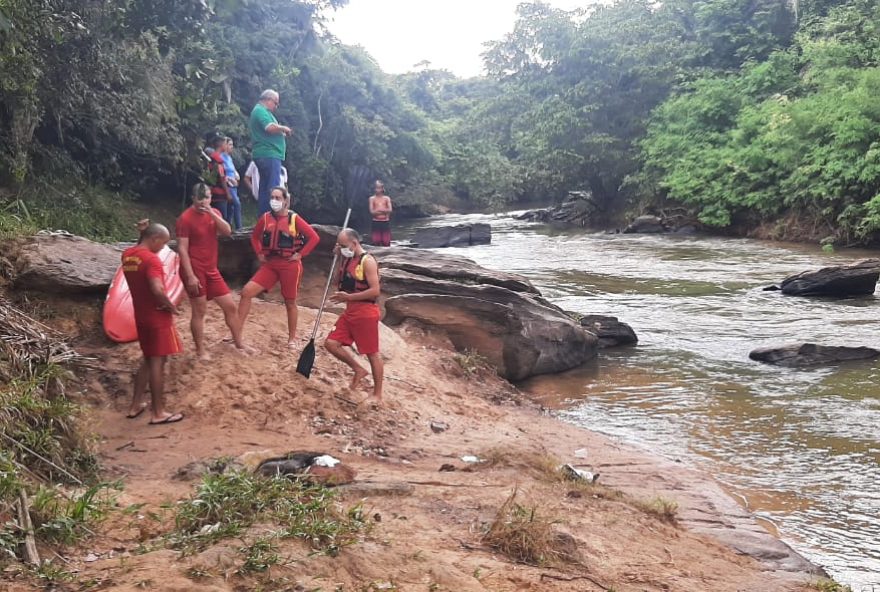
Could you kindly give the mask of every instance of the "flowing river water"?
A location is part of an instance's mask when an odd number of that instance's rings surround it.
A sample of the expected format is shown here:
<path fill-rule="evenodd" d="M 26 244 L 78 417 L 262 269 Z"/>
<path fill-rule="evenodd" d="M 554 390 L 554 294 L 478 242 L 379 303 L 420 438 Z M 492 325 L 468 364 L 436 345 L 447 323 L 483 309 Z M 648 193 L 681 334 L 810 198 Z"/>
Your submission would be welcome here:
<path fill-rule="evenodd" d="M 814 247 L 728 238 L 607 234 L 558 229 L 517 221 L 508 216 L 450 215 L 431 219 L 425 226 L 487 221 L 493 228 L 492 244 L 444 251 L 465 256 L 486 267 L 525 275 L 557 306 L 580 313 L 613 315 L 632 325 L 641 340 L 636 348 L 603 350 L 596 361 L 569 373 L 533 378 L 521 387 L 557 410 L 562 419 L 707 469 L 759 517 L 771 523 L 785 541 L 857 592 L 880 590 L 880 361 L 806 370 L 785 369 L 749 361 L 748 352 L 756 347 L 795 341 L 880 347 L 880 298 L 835 300 L 787 297 L 760 289 L 802 270 L 849 262 L 872 253 L 848 251 L 829 255 Z"/>

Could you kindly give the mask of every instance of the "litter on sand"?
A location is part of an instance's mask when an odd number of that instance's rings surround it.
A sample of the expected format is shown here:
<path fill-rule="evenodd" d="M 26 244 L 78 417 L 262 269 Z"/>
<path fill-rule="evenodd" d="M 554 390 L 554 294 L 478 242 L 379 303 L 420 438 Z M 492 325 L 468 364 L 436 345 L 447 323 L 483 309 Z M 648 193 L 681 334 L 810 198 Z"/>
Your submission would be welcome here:
<path fill-rule="evenodd" d="M 466 463 L 478 463 L 482 461 L 479 457 L 472 455 L 466 455 L 461 457 L 461 460 Z"/>
<path fill-rule="evenodd" d="M 581 481 L 589 483 L 594 483 L 599 479 L 599 474 L 584 470 L 578 469 L 569 464 L 564 464 L 559 467 L 559 471 L 568 479 L 574 481 Z"/>
<path fill-rule="evenodd" d="M 323 467 L 332 468 L 341 462 L 341 461 L 329 455 L 324 455 L 317 457 L 313 460 L 312 465 L 317 466 Z"/>

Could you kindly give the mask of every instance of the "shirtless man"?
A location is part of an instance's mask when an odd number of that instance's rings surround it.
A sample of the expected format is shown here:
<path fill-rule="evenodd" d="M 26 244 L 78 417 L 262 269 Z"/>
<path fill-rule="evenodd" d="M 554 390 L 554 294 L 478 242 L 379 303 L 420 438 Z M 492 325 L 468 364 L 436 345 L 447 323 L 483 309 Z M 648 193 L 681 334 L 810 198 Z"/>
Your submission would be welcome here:
<path fill-rule="evenodd" d="M 126 249 L 122 255 L 123 270 L 129 289 L 135 314 L 138 339 L 143 355 L 134 383 L 133 396 L 127 417 L 133 419 L 141 415 L 148 408 L 151 416 L 150 425 L 175 423 L 183 419 L 183 414 L 170 412 L 165 409 L 164 386 L 164 376 L 167 357 L 182 352 L 181 344 L 174 325 L 173 316 L 179 312 L 165 292 L 163 265 L 157 254 L 171 238 L 166 227 L 143 220 L 137 224 L 142 236 L 135 246 Z M 151 401 L 146 401 L 146 391 L 149 384 Z"/>
<path fill-rule="evenodd" d="M 222 310 L 227 325 L 230 329 L 235 347 L 241 352 L 250 353 L 250 349 L 243 346 L 237 310 L 231 292 L 218 269 L 218 236 L 229 236 L 232 232 L 230 225 L 225 221 L 220 211 L 211 206 L 211 190 L 206 184 L 198 183 L 193 187 L 192 204 L 177 220 L 176 231 L 180 261 L 180 271 L 192 308 L 191 329 L 198 358 L 202 360 L 210 360 L 204 344 L 204 323 L 208 300 L 214 300 Z"/>
<path fill-rule="evenodd" d="M 339 281 L 338 290 L 330 298 L 331 302 L 346 303 L 346 309 L 339 318 L 325 342 L 326 349 L 334 356 L 349 366 L 354 373 L 350 386 L 353 390 L 368 373 L 345 347 L 357 344 L 358 352 L 368 357 L 373 377 L 373 402 L 380 405 L 383 400 L 384 363 L 379 350 L 379 325 L 381 314 L 376 299 L 381 295 L 377 261 L 362 248 L 359 235 L 354 229 L 344 229 L 338 235 L 336 249 L 343 258 L 338 274 Z"/>
<path fill-rule="evenodd" d="M 374 246 L 390 246 L 391 239 L 390 222 L 390 218 L 392 211 L 392 205 L 390 197 L 384 194 L 384 183 L 380 180 L 376 180 L 374 186 L 374 195 L 369 197 L 369 208 L 372 219 L 371 234 L 371 241 Z"/>

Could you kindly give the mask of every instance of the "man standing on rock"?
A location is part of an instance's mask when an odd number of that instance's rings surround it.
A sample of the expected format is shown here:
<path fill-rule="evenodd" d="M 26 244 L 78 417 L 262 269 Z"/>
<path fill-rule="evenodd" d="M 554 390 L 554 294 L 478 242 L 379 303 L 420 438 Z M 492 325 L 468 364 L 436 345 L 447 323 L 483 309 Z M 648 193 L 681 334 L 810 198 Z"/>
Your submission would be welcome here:
<path fill-rule="evenodd" d="M 259 173 L 260 182 L 258 192 L 258 216 L 270 211 L 270 189 L 281 185 L 281 167 L 286 155 L 286 137 L 292 133 L 292 129 L 279 124 L 274 114 L 279 105 L 280 97 L 276 91 L 267 88 L 261 95 L 258 103 L 254 106 L 249 119 L 249 126 L 253 147 L 253 159 Z"/>
<path fill-rule="evenodd" d="M 371 241 L 374 246 L 390 246 L 391 238 L 390 221 L 390 217 L 392 210 L 392 205 L 390 197 L 384 194 L 384 183 L 380 180 L 376 180 L 374 186 L 374 195 L 369 198 L 369 208 L 372 219 L 371 234 Z"/>
<path fill-rule="evenodd" d="M 214 300 L 222 310 L 227 324 L 232 334 L 234 345 L 241 351 L 247 351 L 241 340 L 241 334 L 237 311 L 231 292 L 218 269 L 218 236 L 229 236 L 232 232 L 230 225 L 225 221 L 220 211 L 210 206 L 211 192 L 207 185 L 199 183 L 193 187 L 192 204 L 177 220 L 176 231 L 180 261 L 180 271 L 192 308 L 191 329 L 198 358 L 202 360 L 210 360 L 204 344 L 204 325 L 208 300 Z"/>
<path fill-rule="evenodd" d="M 138 244 L 125 250 L 122 255 L 123 270 L 133 303 L 138 339 L 143 355 L 143 359 L 135 377 L 132 402 L 126 417 L 132 419 L 138 417 L 149 406 L 151 411 L 150 425 L 174 423 L 183 419 L 183 414 L 166 412 L 164 394 L 164 377 L 166 358 L 182 351 L 181 343 L 174 325 L 173 316 L 179 312 L 165 292 L 164 266 L 157 254 L 170 239 L 168 229 L 159 223 L 138 224 L 142 234 Z M 149 383 L 152 400 L 148 406 L 146 399 L 146 388 Z"/>
<path fill-rule="evenodd" d="M 334 356 L 349 366 L 355 372 L 350 385 L 353 390 L 368 373 L 345 347 L 355 344 L 359 353 L 368 357 L 373 377 L 373 394 L 371 398 L 377 405 L 383 402 L 384 363 L 379 352 L 379 325 L 381 314 L 376 301 L 381 293 L 377 261 L 362 248 L 359 235 L 354 229 L 344 229 L 338 235 L 335 249 L 344 258 L 338 271 L 339 277 L 338 291 L 330 297 L 331 301 L 346 304 L 346 309 L 339 318 L 325 342 L 326 349 Z"/>

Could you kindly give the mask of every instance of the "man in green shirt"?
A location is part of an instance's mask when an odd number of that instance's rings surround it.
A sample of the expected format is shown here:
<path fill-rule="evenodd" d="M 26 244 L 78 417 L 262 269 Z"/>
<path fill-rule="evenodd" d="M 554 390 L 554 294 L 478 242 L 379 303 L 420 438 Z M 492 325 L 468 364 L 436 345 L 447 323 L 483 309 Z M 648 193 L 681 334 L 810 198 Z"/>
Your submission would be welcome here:
<path fill-rule="evenodd" d="M 269 203 L 271 190 L 281 184 L 281 167 L 286 155 L 286 137 L 293 133 L 291 128 L 279 124 L 274 114 L 278 107 L 280 97 L 276 91 L 269 89 L 262 92 L 258 102 L 254 107 L 250 115 L 249 124 L 253 147 L 253 160 L 257 167 L 261 181 L 258 192 L 258 204 L 259 216 L 270 211 Z"/>

